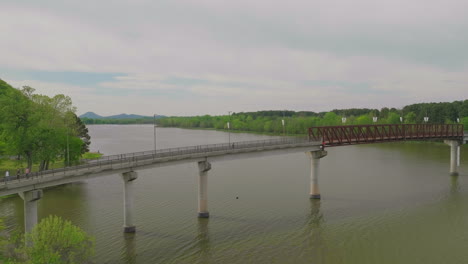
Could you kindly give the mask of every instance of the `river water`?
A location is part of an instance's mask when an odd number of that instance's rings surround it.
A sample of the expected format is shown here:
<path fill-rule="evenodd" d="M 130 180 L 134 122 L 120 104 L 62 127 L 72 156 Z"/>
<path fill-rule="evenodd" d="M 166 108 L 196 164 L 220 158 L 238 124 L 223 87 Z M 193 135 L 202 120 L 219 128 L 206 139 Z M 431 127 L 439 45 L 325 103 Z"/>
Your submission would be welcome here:
<path fill-rule="evenodd" d="M 323 200 L 310 200 L 308 196 L 310 165 L 308 157 L 301 153 L 212 163 L 212 169 L 209 173 L 209 219 L 197 219 L 197 165 L 191 163 L 138 171 L 139 178 L 135 181 L 135 212 L 136 234 L 123 234 L 123 182 L 118 174 L 47 189 L 39 203 L 39 219 L 53 213 L 69 220 L 94 236 L 96 241 L 96 263 L 348 263 L 468 263 L 468 172 L 466 168 L 468 148 L 463 148 L 459 177 L 449 177 L 449 147 L 439 143 L 413 143 L 409 142 L 352 146 L 328 148 L 328 156 L 321 160 L 319 181 Z M 108 155 L 153 149 L 153 127 L 149 125 L 89 125 L 92 142 L 91 149 Z M 157 148 L 228 142 L 228 133 L 216 131 L 157 128 Z M 8 230 L 23 227 L 23 202 L 17 195 L 0 201 L 0 216 L 5 218 Z M 262 135 L 231 133 L 231 141 L 267 139 L 272 137 Z"/>

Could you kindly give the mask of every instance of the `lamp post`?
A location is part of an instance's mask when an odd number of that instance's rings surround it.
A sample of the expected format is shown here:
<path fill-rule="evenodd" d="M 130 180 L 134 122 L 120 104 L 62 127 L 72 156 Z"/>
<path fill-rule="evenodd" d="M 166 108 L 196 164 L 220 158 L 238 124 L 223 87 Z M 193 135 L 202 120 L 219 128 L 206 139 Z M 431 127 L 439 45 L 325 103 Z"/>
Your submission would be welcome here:
<path fill-rule="evenodd" d="M 156 141 L 156 114 L 154 114 L 153 122 L 154 132 L 154 152 L 156 153 L 157 148 Z"/>
<path fill-rule="evenodd" d="M 283 110 L 283 117 L 282 121 L 283 131 L 283 136 L 285 136 L 285 113 Z"/>
<path fill-rule="evenodd" d="M 68 123 L 67 125 L 67 138 L 66 136 L 67 144 L 67 167 L 70 166 L 70 156 L 69 141 L 69 132 Z"/>
<path fill-rule="evenodd" d="M 69 108 L 68 110 L 65 121 L 66 129 L 66 135 L 67 153 L 67 157 L 66 167 L 70 166 L 70 155 L 69 138 L 69 125 L 68 118 L 70 110 Z"/>
<path fill-rule="evenodd" d="M 426 114 L 423 119 L 425 124 L 426 123 L 429 121 L 428 113 L 426 110 Z"/>
<path fill-rule="evenodd" d="M 228 111 L 228 120 L 227 124 L 228 130 L 228 142 L 230 146 L 230 121 L 231 111 Z"/>

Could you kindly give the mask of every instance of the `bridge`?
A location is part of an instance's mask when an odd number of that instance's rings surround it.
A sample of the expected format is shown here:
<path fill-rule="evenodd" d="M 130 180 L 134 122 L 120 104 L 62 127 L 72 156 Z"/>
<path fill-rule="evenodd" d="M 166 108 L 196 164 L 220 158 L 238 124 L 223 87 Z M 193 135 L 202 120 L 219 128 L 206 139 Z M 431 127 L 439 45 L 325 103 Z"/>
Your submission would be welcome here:
<path fill-rule="evenodd" d="M 320 193 L 318 185 L 319 167 L 319 160 L 327 155 L 325 148 L 348 145 L 410 140 L 443 140 L 451 146 L 450 175 L 458 175 L 457 162 L 459 155 L 459 146 L 467 142 L 468 134 L 464 134 L 463 125 L 407 125 L 403 125 L 371 125 L 315 127 L 309 128 L 309 134 L 307 138 L 285 138 L 266 140 L 204 145 L 165 149 L 107 156 L 75 166 L 32 173 L 28 175 L 6 179 L 0 183 L 0 197 L 17 193 L 24 199 L 25 230 L 30 231 L 37 222 L 37 202 L 43 195 L 42 189 L 50 187 L 84 180 L 95 177 L 110 175 L 121 174 L 123 180 L 124 212 L 124 232 L 135 232 L 136 228 L 133 221 L 133 181 L 137 179 L 137 170 L 172 165 L 189 162 L 197 162 L 199 174 L 198 183 L 198 216 L 204 218 L 209 217 L 208 206 L 208 172 L 211 168 L 211 162 L 244 158 L 302 152 L 307 153 L 311 160 L 310 183 L 310 199 L 320 199 Z"/>

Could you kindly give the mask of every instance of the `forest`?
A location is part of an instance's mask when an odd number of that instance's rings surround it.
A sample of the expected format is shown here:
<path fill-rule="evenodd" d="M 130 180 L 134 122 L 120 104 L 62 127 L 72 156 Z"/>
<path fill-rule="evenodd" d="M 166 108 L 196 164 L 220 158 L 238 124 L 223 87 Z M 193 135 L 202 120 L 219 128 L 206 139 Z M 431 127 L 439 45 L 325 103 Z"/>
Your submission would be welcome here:
<path fill-rule="evenodd" d="M 229 123 L 229 129 L 233 131 L 245 131 L 262 133 L 283 134 L 306 134 L 309 127 L 318 126 L 352 125 L 379 124 L 398 124 L 403 123 L 407 124 L 420 123 L 424 123 L 424 117 L 428 117 L 427 123 L 441 124 L 445 123 L 447 124 L 461 122 L 468 130 L 468 100 L 460 101 L 436 103 L 424 103 L 414 104 L 406 106 L 401 109 L 391 108 L 374 109 L 360 108 L 333 110 L 329 112 L 285 111 L 280 110 L 272 111 L 244 112 L 234 113 L 230 115 L 212 116 L 208 115 L 187 117 L 170 117 L 162 118 L 156 121 L 158 126 L 165 127 L 197 128 L 204 129 L 228 129 L 228 121 Z"/>

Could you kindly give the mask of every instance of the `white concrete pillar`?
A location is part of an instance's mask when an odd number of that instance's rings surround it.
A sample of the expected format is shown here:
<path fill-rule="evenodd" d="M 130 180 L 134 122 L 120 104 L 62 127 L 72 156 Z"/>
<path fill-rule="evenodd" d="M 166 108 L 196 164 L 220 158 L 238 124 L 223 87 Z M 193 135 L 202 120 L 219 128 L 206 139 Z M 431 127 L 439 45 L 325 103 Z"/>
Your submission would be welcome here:
<path fill-rule="evenodd" d="M 311 160 L 311 164 L 310 185 L 310 198 L 313 199 L 319 199 L 321 198 L 319 189 L 318 180 L 319 170 L 319 166 L 320 158 L 322 158 L 326 156 L 327 155 L 327 151 L 321 150 L 317 151 L 313 151 L 307 152 L 307 153 Z"/>
<path fill-rule="evenodd" d="M 445 140 L 444 142 L 450 146 L 451 148 L 450 154 L 451 152 L 450 159 L 450 175 L 453 176 L 457 176 L 458 174 L 457 162 L 458 160 L 458 147 L 460 146 L 460 142 L 455 140 Z"/>
<path fill-rule="evenodd" d="M 19 193 L 20 197 L 24 200 L 24 218 L 25 232 L 30 232 L 38 222 L 37 203 L 37 201 L 41 199 L 43 194 L 42 190 L 34 190 L 30 191 Z"/>
<path fill-rule="evenodd" d="M 133 193 L 134 189 L 133 181 L 137 178 L 137 173 L 133 171 L 129 172 L 122 173 L 122 175 L 124 182 L 124 186 L 123 190 L 124 196 L 123 203 L 124 201 L 124 233 L 135 233 L 136 227 L 133 222 L 134 202 L 134 197 Z"/>
<path fill-rule="evenodd" d="M 199 173 L 198 188 L 198 217 L 201 218 L 207 218 L 209 217 L 208 206 L 208 189 L 207 191 L 208 185 L 208 172 L 211 168 L 211 164 L 207 161 L 201 161 L 203 162 L 198 162 Z"/>

